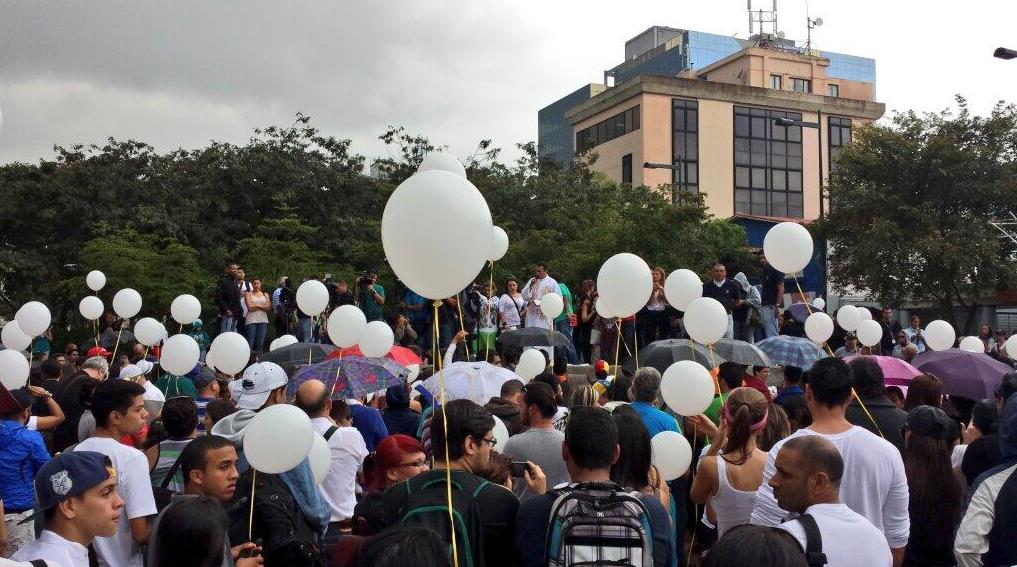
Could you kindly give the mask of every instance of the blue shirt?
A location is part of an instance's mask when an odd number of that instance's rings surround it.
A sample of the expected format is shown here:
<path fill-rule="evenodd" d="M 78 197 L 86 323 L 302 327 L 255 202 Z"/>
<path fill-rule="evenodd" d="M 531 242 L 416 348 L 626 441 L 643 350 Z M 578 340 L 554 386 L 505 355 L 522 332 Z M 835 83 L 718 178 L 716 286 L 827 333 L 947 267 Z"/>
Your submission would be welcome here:
<path fill-rule="evenodd" d="M 386 425 L 380 413 L 377 409 L 357 404 L 351 404 L 350 407 L 353 426 L 356 427 L 363 437 L 367 448 L 369 452 L 373 452 L 380 441 L 389 435 L 389 433 Z"/>
<path fill-rule="evenodd" d="M 804 396 L 804 392 L 798 385 L 794 385 L 788 387 L 777 396 L 774 400 L 775 404 L 781 405 L 795 396 Z"/>
<path fill-rule="evenodd" d="M 406 310 L 406 317 L 413 321 L 425 321 L 432 312 L 426 307 L 430 303 L 427 299 L 411 290 L 407 290 L 402 301 L 408 306 L 424 305 L 425 307 L 419 310 Z"/>
<path fill-rule="evenodd" d="M 675 418 L 663 411 L 658 409 L 649 403 L 639 401 L 630 403 L 630 407 L 637 412 L 648 430 L 651 438 L 662 431 L 672 431 L 682 433 Z"/>
<path fill-rule="evenodd" d="M 32 509 L 35 503 L 34 479 L 37 472 L 50 458 L 42 437 L 38 432 L 29 430 L 15 420 L 1 420 L 0 425 L 0 498 L 4 500 L 5 512 L 10 513 Z"/>

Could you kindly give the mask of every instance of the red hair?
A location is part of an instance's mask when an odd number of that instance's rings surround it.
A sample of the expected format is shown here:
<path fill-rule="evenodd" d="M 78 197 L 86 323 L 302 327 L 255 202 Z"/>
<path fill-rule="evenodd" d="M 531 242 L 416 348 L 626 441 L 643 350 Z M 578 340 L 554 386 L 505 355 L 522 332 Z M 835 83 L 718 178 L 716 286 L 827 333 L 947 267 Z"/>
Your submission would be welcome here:
<path fill-rule="evenodd" d="M 387 480 L 386 476 L 389 469 L 401 465 L 406 457 L 415 453 L 424 453 L 424 448 L 417 439 L 403 434 L 393 434 L 381 440 L 377 446 L 374 453 L 370 454 L 365 460 L 363 466 L 368 492 L 380 492 L 386 488 Z"/>

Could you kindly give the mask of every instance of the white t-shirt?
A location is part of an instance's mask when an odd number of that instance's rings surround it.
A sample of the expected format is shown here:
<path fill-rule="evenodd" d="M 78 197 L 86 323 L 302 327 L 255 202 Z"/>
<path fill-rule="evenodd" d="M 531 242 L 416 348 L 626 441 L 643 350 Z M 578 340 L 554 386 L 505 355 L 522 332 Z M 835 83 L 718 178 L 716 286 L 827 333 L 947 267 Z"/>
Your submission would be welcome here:
<path fill-rule="evenodd" d="M 909 538 L 910 522 L 908 508 L 909 498 L 907 482 L 903 462 L 899 451 L 889 442 L 861 427 L 854 426 L 845 432 L 831 435 L 817 433 L 809 429 L 801 429 L 774 445 L 769 454 L 751 518 L 751 524 L 777 527 L 788 514 L 778 506 L 769 483 L 775 472 L 775 459 L 781 447 L 790 439 L 806 435 L 821 435 L 836 446 L 844 459 L 844 469 L 840 490 L 840 500 L 855 512 L 861 515 L 883 532 L 890 547 L 895 549 L 905 547 Z"/>
<path fill-rule="evenodd" d="M 29 417 L 28 421 L 25 426 L 27 430 L 38 431 L 38 416 L 33 415 Z"/>
<path fill-rule="evenodd" d="M 88 555 L 87 548 L 75 542 L 70 541 L 51 531 L 45 529 L 36 540 L 20 548 L 11 558 L 16 561 L 44 560 L 49 567 L 56 565 L 69 567 L 88 566 Z M 0 567 L 4 567 L 7 565 L 0 560 Z"/>
<path fill-rule="evenodd" d="M 142 567 L 143 563 L 142 553 L 132 539 L 129 523 L 130 519 L 151 516 L 157 513 L 146 457 L 141 451 L 109 438 L 92 437 L 78 444 L 74 450 L 95 451 L 108 456 L 117 472 L 117 491 L 123 500 L 124 504 L 121 520 L 118 525 L 117 531 L 112 537 L 95 537 L 93 544 L 101 567 Z"/>
<path fill-rule="evenodd" d="M 365 458 L 369 454 L 362 434 L 354 427 L 339 427 L 328 440 L 331 454 L 331 466 L 321 486 L 321 493 L 331 509 L 331 523 L 351 519 L 356 503 L 356 476 Z M 324 435 L 334 424 L 330 419 L 323 417 L 312 418 L 312 425 L 317 433 Z"/>
<path fill-rule="evenodd" d="M 815 518 L 822 540 L 822 550 L 828 559 L 827 567 L 890 567 L 893 563 L 892 555 L 882 532 L 862 516 L 851 510 L 845 503 L 836 504 L 817 504 L 809 507 L 806 512 Z M 794 535 L 804 551 L 807 543 L 804 529 L 799 521 L 791 520 L 778 526 Z"/>

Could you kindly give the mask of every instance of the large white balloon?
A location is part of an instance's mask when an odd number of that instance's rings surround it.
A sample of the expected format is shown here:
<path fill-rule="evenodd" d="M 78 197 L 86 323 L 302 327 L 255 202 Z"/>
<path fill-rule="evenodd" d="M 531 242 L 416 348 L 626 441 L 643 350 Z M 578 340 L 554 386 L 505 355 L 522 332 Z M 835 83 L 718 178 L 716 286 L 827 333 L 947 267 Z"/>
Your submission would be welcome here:
<path fill-rule="evenodd" d="M 151 317 L 146 317 L 138 320 L 135 324 L 134 329 L 135 336 L 138 342 L 145 346 L 151 347 L 161 341 L 167 334 L 165 327 L 162 323 Z"/>
<path fill-rule="evenodd" d="M 979 337 L 975 336 L 967 336 L 962 339 L 959 346 L 960 349 L 965 351 L 979 353 L 985 353 L 985 345 Z"/>
<path fill-rule="evenodd" d="M 79 303 L 79 311 L 84 318 L 92 321 L 97 320 L 102 316 L 104 309 L 104 305 L 101 299 L 96 296 L 85 296 Z"/>
<path fill-rule="evenodd" d="M 687 360 L 682 360 L 674 363 L 665 370 L 660 386 L 661 395 L 669 407 L 681 416 L 697 416 L 703 413 L 713 402 L 715 391 L 714 381 L 709 371 L 699 363 Z"/>
<path fill-rule="evenodd" d="M 834 329 L 834 323 L 832 319 L 828 314 L 821 312 L 813 312 L 806 320 L 804 325 L 806 334 L 812 341 L 819 343 L 825 343 L 832 336 Z"/>
<path fill-rule="evenodd" d="M 838 309 L 836 316 L 837 322 L 841 327 L 847 331 L 855 331 L 861 321 L 861 315 L 858 308 L 853 305 L 844 305 Z"/>
<path fill-rule="evenodd" d="M 492 233 L 491 249 L 489 259 L 491 262 L 500 260 L 506 254 L 509 244 L 508 234 L 500 226 L 493 226 Z"/>
<path fill-rule="evenodd" d="M 106 277 L 103 272 L 96 270 L 92 270 L 86 276 L 86 284 L 91 290 L 96 292 L 102 289 L 106 283 Z"/>
<path fill-rule="evenodd" d="M 295 406 L 287 404 L 276 404 L 261 410 L 251 420 L 244 431 L 243 448 L 244 454 L 251 466 L 262 473 L 279 474 L 291 470 L 300 464 L 309 454 L 314 442 L 315 431 L 307 414 Z"/>
<path fill-rule="evenodd" d="M 0 342 L 8 349 L 15 351 L 22 351 L 27 349 L 31 344 L 32 338 L 22 332 L 16 319 L 5 324 L 0 332 Z"/>
<path fill-rule="evenodd" d="M 50 325 L 51 321 L 51 315 L 49 309 L 43 303 L 36 301 L 30 301 L 22 306 L 16 313 L 15 318 L 22 332 L 30 337 L 42 335 Z"/>
<path fill-rule="evenodd" d="M 630 253 L 619 253 L 608 259 L 600 268 L 597 278 L 597 288 L 599 296 L 614 313 L 622 317 L 628 317 L 636 313 L 644 307 L 648 301 L 653 290 L 653 284 L 652 273 L 647 263 L 640 257 Z"/>
<path fill-rule="evenodd" d="M 452 173 L 466 179 L 466 172 L 465 168 L 458 158 L 445 151 L 437 150 L 425 155 L 417 171 L 418 173 L 437 170 Z"/>
<path fill-rule="evenodd" d="M 191 372 L 198 363 L 200 355 L 200 349 L 196 341 L 190 336 L 183 334 L 177 334 L 165 340 L 161 350 L 160 366 L 169 373 L 178 376 L 182 376 Z M 206 363 L 212 364 L 208 359 L 212 356 L 210 352 L 206 357 Z"/>
<path fill-rule="evenodd" d="M 1005 348 L 1007 356 L 1012 359 L 1017 358 L 1017 334 L 1013 334 L 1007 339 L 1005 343 Z"/>
<path fill-rule="evenodd" d="M 214 360 L 214 356 L 212 352 L 206 352 L 204 360 L 204 364 L 209 368 L 213 370 L 217 370 L 215 366 Z"/>
<path fill-rule="evenodd" d="M 115 313 L 122 318 L 130 318 L 135 316 L 140 310 L 142 306 L 142 298 L 139 292 L 130 288 L 125 288 L 118 291 L 113 297 L 112 304 Z"/>
<path fill-rule="evenodd" d="M 882 337 L 882 328 L 879 323 L 870 319 L 862 321 L 858 325 L 856 334 L 859 341 L 862 345 L 872 347 L 879 343 Z"/>
<path fill-rule="evenodd" d="M 805 227 L 795 222 L 783 222 L 774 226 L 769 230 L 764 238 L 763 248 L 768 263 L 779 271 L 792 274 L 801 271 L 808 265 L 812 258 L 814 245 L 811 235 Z"/>
<path fill-rule="evenodd" d="M 595 310 L 598 315 L 602 318 L 607 319 L 614 319 L 616 316 L 613 311 L 609 310 L 611 309 L 605 305 L 602 298 L 598 297 L 595 303 Z"/>
<path fill-rule="evenodd" d="M 560 294 L 554 293 L 548 293 L 540 298 L 540 308 L 541 312 L 547 320 L 552 321 L 562 313 L 564 309 L 564 299 Z"/>
<path fill-rule="evenodd" d="M 711 345 L 723 337 L 727 329 L 727 313 L 723 306 L 715 299 L 708 297 L 701 297 L 689 303 L 685 311 L 684 322 L 687 333 L 695 342 L 706 345 Z"/>
<path fill-rule="evenodd" d="M 391 327 L 383 321 L 373 321 L 366 324 L 359 341 L 360 349 L 364 356 L 369 357 L 378 358 L 386 356 L 392 348 L 394 341 L 394 335 Z"/>
<path fill-rule="evenodd" d="M 8 390 L 12 390 L 23 387 L 27 384 L 30 368 L 29 362 L 21 352 L 13 350 L 4 350 L 0 352 L 0 381 Z"/>
<path fill-rule="evenodd" d="M 170 309 L 171 315 L 175 321 L 181 324 L 191 324 L 201 317 L 201 306 L 199 301 L 195 296 L 188 294 L 183 294 L 176 297 L 171 304 Z"/>
<path fill-rule="evenodd" d="M 296 301 L 300 310 L 312 317 L 317 316 L 327 308 L 329 301 L 329 294 L 325 285 L 321 282 L 317 280 L 309 280 L 302 283 L 298 288 L 296 294 Z"/>
<path fill-rule="evenodd" d="M 685 310 L 690 302 L 703 296 L 702 295 L 703 285 L 698 275 L 690 270 L 683 268 L 675 271 L 669 274 L 664 283 L 664 290 L 667 301 L 675 308 L 681 311 Z"/>
<path fill-rule="evenodd" d="M 651 461 L 657 468 L 665 481 L 669 481 L 679 478 L 690 468 L 692 457 L 692 449 L 688 442 L 682 434 L 672 431 L 662 431 L 654 436 L 651 440 L 652 457 Z"/>
<path fill-rule="evenodd" d="M 871 310 L 866 307 L 859 307 L 858 310 L 860 318 L 860 322 L 873 319 Z"/>
<path fill-rule="evenodd" d="M 934 320 L 928 324 L 923 333 L 924 338 L 927 346 L 934 351 L 939 351 L 946 350 L 953 347 L 956 339 L 956 333 L 951 324 L 943 320 Z"/>
<path fill-rule="evenodd" d="M 498 447 L 504 447 L 507 443 L 510 436 L 507 428 L 503 421 L 498 417 L 493 415 L 495 422 L 493 431 Z"/>
<path fill-rule="evenodd" d="M 812 303 L 813 308 L 819 310 L 824 310 L 826 306 L 825 300 L 821 297 L 816 297 Z"/>
<path fill-rule="evenodd" d="M 297 338 L 293 335 L 286 334 L 279 337 L 272 341 L 269 350 L 272 351 L 299 342 Z"/>
<path fill-rule="evenodd" d="M 321 434 L 315 432 L 313 438 L 312 446 L 307 457 L 315 483 L 320 485 L 327 476 L 331 465 L 331 455 L 328 443 Z"/>
<path fill-rule="evenodd" d="M 328 336 L 333 343 L 341 348 L 348 348 L 358 343 L 363 335 L 367 324 L 366 317 L 361 309 L 357 305 L 341 305 L 330 313 L 328 320 Z"/>
<path fill-rule="evenodd" d="M 250 347 L 246 338 L 235 332 L 225 332 L 218 335 L 213 341 L 209 349 L 214 354 L 216 369 L 228 375 L 236 375 L 245 369 L 250 361 Z"/>
<path fill-rule="evenodd" d="M 537 349 L 528 349 L 523 352 L 514 371 L 522 378 L 524 382 L 531 380 L 546 369 L 546 360 L 543 353 Z"/>

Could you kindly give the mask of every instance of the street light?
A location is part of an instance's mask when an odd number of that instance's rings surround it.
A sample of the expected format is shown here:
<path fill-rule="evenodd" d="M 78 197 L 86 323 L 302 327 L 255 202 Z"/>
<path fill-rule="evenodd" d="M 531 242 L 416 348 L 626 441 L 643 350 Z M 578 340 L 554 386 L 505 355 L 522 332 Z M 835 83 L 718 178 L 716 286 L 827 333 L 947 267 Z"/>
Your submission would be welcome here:
<path fill-rule="evenodd" d="M 993 54 L 994 57 L 1005 60 L 1009 60 L 1017 58 L 1017 50 L 1010 49 L 1003 47 L 998 47 Z"/>
<path fill-rule="evenodd" d="M 644 162 L 643 167 L 646 169 L 669 169 L 678 172 L 679 187 L 679 191 L 683 193 L 683 174 L 681 156 L 679 156 L 677 161 L 680 163 L 674 164 Z M 674 184 L 672 184 L 672 204 L 677 203 L 677 196 L 674 189 Z"/>

